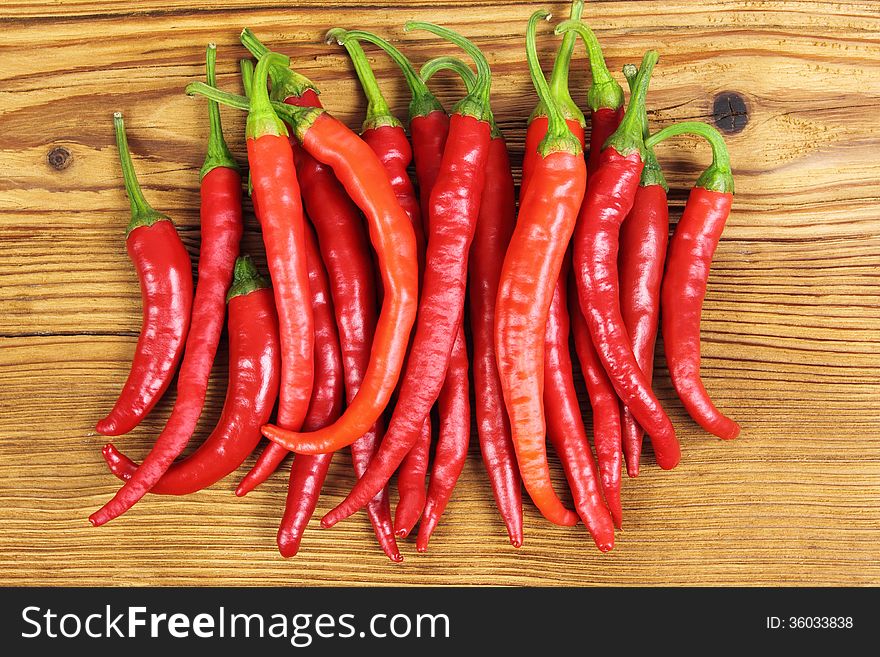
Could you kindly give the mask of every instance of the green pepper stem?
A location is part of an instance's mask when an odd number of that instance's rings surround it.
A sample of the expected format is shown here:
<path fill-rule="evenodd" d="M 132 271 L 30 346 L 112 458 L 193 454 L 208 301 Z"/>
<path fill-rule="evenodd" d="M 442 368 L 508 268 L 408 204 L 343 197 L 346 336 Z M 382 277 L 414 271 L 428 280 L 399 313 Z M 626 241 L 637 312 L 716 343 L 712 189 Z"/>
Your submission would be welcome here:
<path fill-rule="evenodd" d="M 645 143 L 643 134 L 642 115 L 645 110 L 645 103 L 651 75 L 659 57 L 656 51 L 651 50 L 645 53 L 637 76 L 634 82 L 634 89 L 625 113 L 620 125 L 616 131 L 606 142 L 603 148 L 614 147 L 616 151 L 625 157 L 635 152 L 639 153 L 641 159 L 645 161 Z"/>
<path fill-rule="evenodd" d="M 409 119 L 427 115 L 435 111 L 445 111 L 440 103 L 419 76 L 409 59 L 388 41 L 370 32 L 359 30 L 351 30 L 347 32 L 348 37 L 373 44 L 383 50 L 401 70 L 412 96 L 409 106 Z"/>
<path fill-rule="evenodd" d="M 558 25 L 554 31 L 557 35 L 573 31 L 581 37 L 585 44 L 589 59 L 592 76 L 592 83 L 587 96 L 588 104 L 593 112 L 605 108 L 616 110 L 622 106 L 624 101 L 623 89 L 611 75 L 606 63 L 598 40 L 591 28 L 579 20 L 568 20 Z"/>
<path fill-rule="evenodd" d="M 269 52 L 260 59 L 256 67 L 251 89 L 250 105 L 246 128 L 246 135 L 248 139 L 257 139 L 265 135 L 287 136 L 288 132 L 284 122 L 276 115 L 270 100 L 268 90 L 268 79 L 270 66 L 289 66 L 289 58 L 278 53 Z"/>
<path fill-rule="evenodd" d="M 238 166 L 223 137 L 222 126 L 219 105 L 215 102 L 209 102 L 209 118 L 210 126 L 206 158 L 200 170 L 200 179 L 216 168 L 221 167 L 238 170 Z M 216 86 L 216 46 L 213 42 L 207 46 L 206 57 L 206 71 L 207 85 Z"/>
<path fill-rule="evenodd" d="M 447 28 L 425 22 L 409 21 L 404 26 L 404 31 L 424 30 L 443 38 L 458 46 L 470 56 L 477 68 L 477 80 L 473 92 L 471 92 L 453 108 L 453 112 L 477 118 L 478 120 L 491 122 L 490 94 L 491 86 L 491 72 L 486 58 L 475 44 L 461 35 Z"/>
<path fill-rule="evenodd" d="M 366 117 L 362 126 L 362 132 L 384 126 L 402 127 L 401 122 L 392 114 L 389 106 L 379 87 L 366 55 L 358 40 L 350 36 L 346 30 L 339 28 L 334 28 L 327 32 L 325 39 L 328 44 L 335 42 L 345 48 L 348 53 L 367 100 L 367 106 Z"/>
<path fill-rule="evenodd" d="M 668 193 L 669 187 L 653 149 L 645 146 L 645 163 L 640 182 L 640 186 L 645 187 L 657 185 L 661 186 Z M 623 73 L 626 78 L 631 94 L 633 93 L 638 73 L 638 67 L 632 64 L 626 64 L 623 68 Z M 645 110 L 642 114 L 642 134 L 646 140 L 649 136 L 649 127 L 647 113 Z"/>
<path fill-rule="evenodd" d="M 308 91 L 320 94 L 316 86 L 306 77 L 290 69 L 287 65 L 282 66 L 274 65 L 269 69 L 272 82 L 271 96 L 273 100 L 283 101 L 289 97 L 300 97 Z M 244 28 L 240 35 L 240 42 L 259 60 L 270 51 L 248 28 Z"/>
<path fill-rule="evenodd" d="M 426 62 L 419 71 L 419 75 L 423 81 L 427 83 L 439 70 L 450 70 L 457 74 L 462 80 L 468 92 L 473 93 L 476 82 L 476 77 L 472 69 L 460 59 L 450 56 L 440 56 Z"/>
<path fill-rule="evenodd" d="M 582 149 L 579 142 L 570 131 L 560 107 L 554 99 L 539 62 L 536 43 L 536 31 L 539 20 L 550 20 L 550 13 L 545 10 L 538 10 L 531 15 L 528 22 L 526 33 L 526 47 L 528 67 L 532 81 L 541 102 L 547 109 L 548 127 L 547 132 L 539 146 L 539 151 L 543 158 L 554 152 L 567 152 L 575 154 L 581 153 Z"/>
<path fill-rule="evenodd" d="M 127 139 L 123 118 L 121 112 L 115 112 L 113 116 L 116 141 L 122 170 L 125 189 L 130 204 L 132 216 L 127 228 L 126 236 L 139 227 L 149 226 L 161 220 L 171 220 L 167 216 L 153 209 L 144 196 L 136 175 Z"/>
<path fill-rule="evenodd" d="M 562 43 L 557 51 L 549 83 L 552 97 L 559 106 L 566 120 L 577 120 L 581 126 L 585 126 L 586 122 L 583 113 L 571 97 L 569 86 L 569 79 L 570 65 L 577 36 L 573 31 L 565 34 Z M 583 0 L 574 0 L 571 5 L 570 20 L 580 20 L 584 4 Z M 531 119 L 541 116 L 547 116 L 548 111 L 545 105 L 540 102 L 532 113 Z"/>
<path fill-rule="evenodd" d="M 296 133 L 300 138 L 324 111 L 320 108 L 289 105 L 278 101 L 271 101 L 271 107 L 277 115 L 290 125 L 294 126 Z M 224 105 L 247 111 L 250 107 L 250 101 L 244 96 L 228 93 L 207 85 L 201 82 L 195 82 L 188 84 L 185 90 L 188 95 L 200 95 Z"/>
<path fill-rule="evenodd" d="M 249 255 L 242 255 L 237 258 L 234 265 L 233 279 L 232 284 L 227 294 L 226 300 L 228 302 L 235 297 L 245 295 L 257 290 L 270 287 L 269 281 L 263 276 L 259 272 L 252 259 Z"/>
<path fill-rule="evenodd" d="M 652 148 L 661 142 L 671 137 L 683 134 L 689 134 L 701 137 L 710 143 L 713 160 L 711 165 L 705 170 L 696 182 L 695 186 L 722 193 L 734 193 L 734 184 L 728 149 L 721 134 L 714 128 L 702 122 L 680 122 L 667 127 L 654 134 L 646 140 L 646 146 Z"/>
<path fill-rule="evenodd" d="M 252 88 L 255 68 L 252 60 L 248 59 L 241 59 L 239 63 L 243 88 L 245 96 L 250 99 Z"/>

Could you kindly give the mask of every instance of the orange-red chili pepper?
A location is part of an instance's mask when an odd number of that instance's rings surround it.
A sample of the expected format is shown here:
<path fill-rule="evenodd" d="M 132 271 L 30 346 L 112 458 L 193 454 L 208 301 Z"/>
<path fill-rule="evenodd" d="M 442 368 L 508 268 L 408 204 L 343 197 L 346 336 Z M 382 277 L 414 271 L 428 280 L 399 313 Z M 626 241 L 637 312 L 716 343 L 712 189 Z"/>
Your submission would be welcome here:
<path fill-rule="evenodd" d="M 696 182 L 669 245 L 667 264 L 661 290 L 662 328 L 666 358 L 673 384 L 688 413 L 706 430 L 723 439 L 733 439 L 740 433 L 739 425 L 722 414 L 711 401 L 700 376 L 700 319 L 712 258 L 731 209 L 734 187 L 728 153 L 722 137 L 714 128 L 702 123 L 686 122 L 670 126 L 645 141 L 651 147 L 671 136 L 687 133 L 699 135 L 706 139 L 712 147 L 713 161 Z"/>
<path fill-rule="evenodd" d="M 620 286 L 621 314 L 637 361 L 647 380 L 652 381 L 654 353 L 660 313 L 660 293 L 669 229 L 667 193 L 668 187 L 653 150 L 645 147 L 645 164 L 631 210 L 621 227 L 618 263 Z M 627 408 L 621 404 L 621 422 L 622 444 L 629 477 L 638 477 L 643 435 L 643 431 Z M 630 84 L 634 83 L 638 70 L 636 66 L 626 65 L 624 72 Z M 642 114 L 643 134 L 648 137 L 647 114 Z"/>
<path fill-rule="evenodd" d="M 548 110 L 548 130 L 538 149 L 539 156 L 524 194 L 521 198 L 517 224 L 502 267 L 495 313 L 495 341 L 499 372 L 519 467 L 523 482 L 534 503 L 547 519 L 557 524 L 574 526 L 578 516 L 563 505 L 552 488 L 545 446 L 546 430 L 543 400 L 544 376 L 544 343 L 547 314 L 586 184 L 586 169 L 579 140 L 571 133 L 560 109 L 551 94 L 537 58 L 535 35 L 537 23 L 550 15 L 541 9 L 530 16 L 526 35 L 527 57 L 533 84 Z"/>
<path fill-rule="evenodd" d="M 166 495 L 186 495 L 212 485 L 236 469 L 254 449 L 261 438 L 260 428 L 269 418 L 274 408 L 279 386 L 280 354 L 277 321 L 273 297 L 267 280 L 261 277 L 248 257 L 244 256 L 236 260 L 234 280 L 228 294 L 229 376 L 225 401 L 218 423 L 211 434 L 197 450 L 185 459 L 172 465 L 157 483 L 150 489 L 151 493 Z M 104 447 L 103 456 L 113 474 L 125 481 L 131 478 L 139 466 L 117 450 L 112 443 Z"/>
<path fill-rule="evenodd" d="M 147 415 L 164 393 L 172 379 L 183 352 L 189 326 L 193 296 L 192 273 L 189 257 L 169 217 L 154 210 L 145 199 L 136 177 L 127 142 L 121 113 L 116 113 L 113 118 L 125 186 L 131 207 L 132 216 L 126 232 L 126 247 L 139 279 L 143 310 L 142 326 L 129 375 L 113 408 L 95 427 L 99 434 L 114 436 L 130 432 Z"/>
<path fill-rule="evenodd" d="M 407 29 L 425 29 L 452 41 L 466 50 L 477 63 L 478 81 L 474 92 L 467 95 L 455 108 L 438 176 L 431 193 L 425 275 L 415 334 L 397 404 L 381 447 L 370 467 L 345 500 L 322 519 L 323 526 L 331 526 L 358 509 L 387 482 L 415 443 L 431 407 L 439 396 L 463 312 L 468 254 L 478 214 L 485 178 L 485 166 L 490 138 L 488 94 L 491 80 L 488 64 L 480 51 L 469 41 L 447 29 L 425 23 L 407 23 Z"/>

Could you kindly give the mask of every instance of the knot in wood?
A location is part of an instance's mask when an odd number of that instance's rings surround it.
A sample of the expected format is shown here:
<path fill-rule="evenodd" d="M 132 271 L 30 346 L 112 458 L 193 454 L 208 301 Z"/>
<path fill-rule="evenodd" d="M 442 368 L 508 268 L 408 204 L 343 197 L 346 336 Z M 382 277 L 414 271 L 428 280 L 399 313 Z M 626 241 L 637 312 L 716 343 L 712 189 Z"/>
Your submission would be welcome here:
<path fill-rule="evenodd" d="M 716 127 L 725 134 L 737 134 L 745 128 L 749 121 L 749 110 L 744 97 L 736 92 L 729 91 L 718 94 L 713 100 L 713 121 Z"/>
<path fill-rule="evenodd" d="M 50 166 L 56 170 L 62 170 L 68 167 L 72 160 L 72 155 L 68 149 L 59 146 L 51 149 L 47 155 L 47 160 Z"/>

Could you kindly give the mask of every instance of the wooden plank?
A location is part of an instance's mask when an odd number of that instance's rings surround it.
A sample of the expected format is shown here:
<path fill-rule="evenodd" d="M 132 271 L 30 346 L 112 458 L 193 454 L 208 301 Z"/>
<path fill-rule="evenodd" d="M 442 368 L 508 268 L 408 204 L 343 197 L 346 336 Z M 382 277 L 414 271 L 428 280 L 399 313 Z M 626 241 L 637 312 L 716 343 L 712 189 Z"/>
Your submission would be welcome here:
<path fill-rule="evenodd" d="M 38 2 L 14 0 L 0 7 L 0 162 L 0 437 L 0 584 L 675 584 L 880 584 L 880 305 L 877 129 L 874 109 L 880 99 L 880 4 L 815 2 L 588 2 L 587 12 L 614 71 L 652 46 L 662 51 L 649 98 L 654 128 L 682 119 L 712 120 L 714 98 L 723 91 L 741 94 L 749 112 L 745 130 L 728 138 L 738 186 L 735 208 L 714 263 L 703 327 L 705 375 L 717 403 L 744 424 L 743 439 L 723 444 L 696 429 L 675 399 L 658 349 L 657 389 L 681 433 L 686 458 L 678 470 L 663 474 L 650 460 L 639 480 L 624 482 L 625 527 L 612 554 L 598 555 L 583 529 L 550 528 L 529 505 L 524 549 L 508 546 L 475 448 L 429 553 L 420 557 L 408 546 L 404 566 L 393 566 L 378 552 L 363 513 L 327 532 L 312 527 L 296 560 L 282 560 L 273 543 L 286 485 L 282 475 L 242 501 L 231 496 L 236 477 L 187 499 L 149 499 L 103 529 L 89 528 L 85 517 L 116 489 L 100 458 L 101 437 L 92 430 L 123 382 L 140 321 L 138 289 L 122 243 L 128 210 L 120 182 L 110 120 L 112 110 L 124 110 L 140 179 L 155 206 L 173 216 L 195 261 L 199 241 L 197 176 L 206 137 L 205 103 L 181 94 L 186 82 L 201 78 L 205 43 L 218 42 L 220 85 L 237 90 L 238 31 L 246 24 L 321 86 L 326 106 L 354 127 L 362 119 L 362 99 L 344 52 L 321 41 L 329 26 L 369 28 L 388 36 L 419 62 L 448 49 L 435 38 L 402 32 L 401 24 L 414 17 L 458 28 L 485 49 L 493 66 L 495 110 L 519 165 L 526 117 L 535 102 L 523 58 L 523 29 L 534 2 L 497 3 L 480 0 L 400 3 L 246 2 L 186 4 L 183 0 Z M 692 180 L 709 159 L 704 147 L 682 138 L 659 150 L 672 187 L 673 220 L 677 219 Z M 168 415 L 173 394 L 119 446 L 141 458 Z M 398 74 L 386 58 L 370 50 L 371 61 L 398 114 L 405 115 L 407 98 Z M 334 464 L 318 512 L 338 502 L 351 485 L 349 458 L 342 454 Z M 220 355 L 197 441 L 206 435 L 222 404 L 225 356 Z M 243 115 L 223 110 L 232 151 L 244 162 Z M 261 258 L 261 237 L 249 208 L 243 248 Z M 588 81 L 580 45 L 573 86 L 581 101 Z M 441 79 L 437 92 L 449 107 L 461 92 L 455 83 Z M 540 50 L 548 60 L 557 44 L 547 27 L 540 36 Z M 565 3 L 553 2 L 556 17 L 566 13 Z"/>

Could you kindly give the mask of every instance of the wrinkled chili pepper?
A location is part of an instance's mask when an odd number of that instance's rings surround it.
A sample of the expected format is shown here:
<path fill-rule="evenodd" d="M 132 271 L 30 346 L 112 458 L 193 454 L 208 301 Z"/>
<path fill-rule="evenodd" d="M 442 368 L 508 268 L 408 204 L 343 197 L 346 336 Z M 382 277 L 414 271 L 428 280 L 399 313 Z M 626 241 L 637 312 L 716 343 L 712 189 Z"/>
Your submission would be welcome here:
<path fill-rule="evenodd" d="M 487 62 L 480 51 L 470 41 L 451 31 L 431 24 L 410 22 L 405 29 L 424 29 L 443 37 L 462 47 L 476 61 L 479 80 L 474 91 L 457 104 L 450 121 L 450 127 L 439 172 L 431 193 L 429 205 L 429 228 L 425 273 L 415 334 L 397 404 L 381 447 L 367 471 L 344 501 L 322 519 L 322 525 L 331 526 L 363 506 L 389 479 L 415 443 L 431 407 L 439 396 L 463 315 L 468 253 L 478 215 L 485 178 L 485 167 L 490 139 L 490 112 L 488 99 L 491 76 Z"/>
<path fill-rule="evenodd" d="M 544 376 L 544 339 L 549 307 L 586 184 L 586 169 L 579 141 L 571 132 L 559 107 L 553 99 L 537 58 L 535 35 L 537 22 L 550 16 L 548 11 L 540 10 L 530 16 L 526 35 L 527 59 L 533 84 L 548 110 L 548 130 L 538 149 L 539 155 L 524 194 L 521 198 L 517 223 L 502 267 L 495 313 L 495 341 L 499 372 L 519 467 L 523 482 L 537 508 L 552 523 L 571 526 L 577 522 L 577 515 L 565 507 L 553 491 L 545 446 L 546 430 L 543 400 Z"/>
<path fill-rule="evenodd" d="M 493 494 L 513 546 L 521 547 L 523 543 L 523 529 L 521 483 L 495 357 L 494 330 L 495 305 L 502 263 L 513 232 L 515 216 L 515 188 L 506 141 L 494 122 L 486 168 L 486 180 L 469 260 L 471 330 L 473 342 L 473 370 L 477 424 L 481 453 L 493 490 Z M 439 57 L 424 63 L 419 74 L 426 81 L 438 70 L 449 68 L 461 76 L 469 90 L 477 80 L 471 69 L 457 58 Z"/>
<path fill-rule="evenodd" d="M 570 317 L 577 355 L 583 373 L 592 410 L 593 439 L 598 463 L 602 492 L 615 525 L 620 527 L 622 523 L 621 486 L 622 454 L 620 416 L 620 407 L 615 390 L 605 371 L 596 351 L 583 315 L 580 309 L 576 282 L 573 276 L 569 282 L 569 297 Z"/>
<path fill-rule="evenodd" d="M 223 138 L 219 108 L 216 103 L 209 103 L 210 127 L 206 158 L 200 172 L 201 182 L 200 226 L 202 238 L 198 267 L 199 281 L 194 300 L 186 353 L 178 380 L 178 396 L 168 423 L 156 443 L 156 449 L 165 453 L 165 458 L 174 451 L 179 455 L 194 431 L 204 403 L 211 370 L 225 317 L 225 297 L 232 277 L 243 229 L 241 202 L 241 178 L 237 166 Z M 189 467 L 194 472 L 203 467 L 199 459 L 192 459 L 189 466 L 174 465 L 174 480 L 180 484 L 188 480 Z M 206 56 L 207 79 L 209 84 L 215 85 L 216 46 L 209 43 Z M 151 490 L 163 487 L 164 476 L 151 484 L 143 483 Z M 157 470 L 162 468 L 154 459 L 150 461 Z M 113 449 L 109 444 L 104 453 Z M 134 471 L 128 471 L 127 481 Z M 121 453 L 118 458 L 128 461 Z M 198 485 L 198 480 L 188 485 Z"/>
<path fill-rule="evenodd" d="M 587 437 L 574 383 L 569 343 L 570 329 L 579 322 L 583 325 L 575 296 L 572 306 L 577 312 L 569 319 L 568 287 L 564 282 L 569 281 L 570 257 L 567 253 L 551 303 L 545 335 L 545 380 L 544 398 L 548 437 L 560 459 L 574 499 L 575 508 L 592 536 L 598 549 L 603 552 L 610 551 L 614 545 L 614 525 L 620 526 L 620 487 L 616 487 L 616 498 L 609 499 L 604 480 L 600 479 Z M 579 334 L 589 342 L 589 332 L 583 329 Z M 596 437 L 597 452 L 601 454 L 601 441 Z M 594 409 L 594 416 L 601 411 Z M 618 459 L 618 483 L 620 466 Z"/>
<path fill-rule="evenodd" d="M 684 133 L 702 136 L 712 146 L 713 160 L 697 181 L 689 196 L 684 212 L 670 241 L 666 269 L 661 289 L 662 329 L 666 358 L 673 384 L 688 413 L 706 430 L 723 439 L 733 439 L 740 433 L 739 425 L 722 414 L 711 401 L 700 376 L 700 319 L 712 259 L 732 205 L 734 186 L 729 157 L 723 138 L 715 129 L 703 123 L 685 122 L 667 127 L 645 141 L 650 148 L 666 138 Z"/>
<path fill-rule="evenodd" d="M 249 257 L 243 256 L 236 260 L 233 282 L 228 294 L 229 372 L 226 396 L 220 418 L 212 433 L 196 451 L 184 460 L 173 464 L 151 489 L 151 493 L 167 495 L 184 495 L 201 490 L 215 483 L 236 469 L 253 450 L 261 439 L 260 429 L 272 413 L 279 389 L 280 356 L 277 320 L 272 293 L 267 280 L 260 276 Z M 139 467 L 110 443 L 104 448 L 103 455 L 112 473 L 127 482 Z"/>
<path fill-rule="evenodd" d="M 114 116 L 114 124 L 125 186 L 132 214 L 126 233 L 126 247 L 139 279 L 143 310 L 142 326 L 129 375 L 112 410 L 95 426 L 99 434 L 114 436 L 130 432 L 147 415 L 164 393 L 172 379 L 183 352 L 189 326 L 193 296 L 192 273 L 189 257 L 169 217 L 154 210 L 147 202 L 137 180 L 127 143 L 122 115 L 117 112 Z"/>
<path fill-rule="evenodd" d="M 657 52 L 649 51 L 644 57 L 636 83 L 636 87 L 620 127 L 606 143 L 600 157 L 600 163 L 586 193 L 574 237 L 574 265 L 581 308 L 587 321 L 596 351 L 618 395 L 651 438 L 658 464 L 665 469 L 674 468 L 680 459 L 680 449 L 672 424 L 650 387 L 633 354 L 621 315 L 617 262 L 620 225 L 631 209 L 644 164 L 641 116 L 650 75 L 657 60 Z M 560 32 L 578 28 L 580 24 L 566 22 L 555 28 Z"/>
<path fill-rule="evenodd" d="M 316 160 L 291 136 L 291 143 L 305 207 L 317 232 L 322 258 L 328 270 L 342 353 L 347 402 L 351 402 L 359 389 L 368 365 L 377 320 L 375 278 L 370 246 L 359 210 L 335 176 L 331 167 Z M 285 67 L 275 67 L 269 70 L 272 77 L 272 97 L 294 106 L 321 107 L 317 88 L 306 78 Z M 394 539 L 388 491 L 386 487 L 366 507 L 378 542 L 388 557 L 394 561 L 401 561 L 401 556 Z M 360 478 L 376 451 L 383 429 L 381 418 L 351 445 L 352 463 L 356 476 Z M 241 35 L 242 42 L 259 59 L 269 50 L 246 28 Z M 244 494 L 255 482 L 251 472 L 241 483 L 236 494 Z M 271 442 L 264 455 L 273 449 L 285 455 L 288 450 Z"/>
<path fill-rule="evenodd" d="M 654 352 L 660 313 L 660 293 L 669 229 L 667 196 L 668 188 L 660 166 L 652 149 L 645 147 L 645 164 L 631 210 L 621 227 L 618 263 L 620 286 L 621 314 L 635 357 L 648 382 L 652 381 Z M 629 477 L 638 477 L 643 431 L 625 405 L 621 405 L 621 422 L 622 444 Z M 623 68 L 628 81 L 633 86 L 638 70 L 636 66 L 628 65 Z M 648 137 L 647 113 L 642 115 L 644 138 Z"/>
<path fill-rule="evenodd" d="M 342 411 L 344 392 L 344 375 L 337 328 L 332 302 L 328 277 L 323 265 L 317 241 L 311 228 L 307 226 L 305 232 L 313 315 L 315 324 L 315 377 L 309 409 L 303 424 L 303 431 L 319 429 L 338 418 Z M 291 468 L 285 512 L 278 530 L 277 543 L 281 554 L 287 558 L 297 554 L 304 531 L 315 510 L 333 455 L 333 453 L 316 455 L 296 455 Z"/>
<path fill-rule="evenodd" d="M 419 202 L 407 170 L 412 161 L 413 153 L 402 124 L 391 112 L 357 38 L 350 37 L 345 30 L 337 28 L 329 31 L 324 39 L 329 43 L 334 42 L 345 47 L 350 57 L 367 100 L 366 117 L 362 126 L 361 136 L 377 155 L 385 168 L 399 203 L 411 220 L 416 238 L 420 275 L 424 268 L 425 248 L 425 236 Z M 427 419 L 421 429 L 418 441 L 402 463 L 398 473 L 398 485 L 399 499 L 395 512 L 394 528 L 396 536 L 405 537 L 419 519 L 425 504 L 425 480 L 431 437 L 431 424 Z"/>

